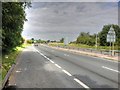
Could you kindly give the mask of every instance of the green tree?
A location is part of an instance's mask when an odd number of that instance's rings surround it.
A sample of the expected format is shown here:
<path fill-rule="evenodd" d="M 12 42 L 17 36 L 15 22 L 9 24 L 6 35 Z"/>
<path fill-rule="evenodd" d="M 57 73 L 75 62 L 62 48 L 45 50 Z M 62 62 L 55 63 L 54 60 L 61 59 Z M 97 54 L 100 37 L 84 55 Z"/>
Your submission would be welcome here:
<path fill-rule="evenodd" d="M 28 45 L 29 44 L 32 44 L 32 40 L 27 40 Z"/>
<path fill-rule="evenodd" d="M 31 38 L 32 43 L 34 43 L 35 39 L 33 38 Z"/>
<path fill-rule="evenodd" d="M 79 36 L 77 38 L 76 42 L 77 44 L 81 43 L 79 44 L 84 44 L 92 46 L 95 45 L 95 39 L 94 35 L 90 35 L 88 31 L 87 33 L 85 32 L 81 32 Z"/>
<path fill-rule="evenodd" d="M 106 41 L 107 37 L 107 34 L 110 29 L 111 26 L 113 26 L 114 29 L 116 34 L 116 40 L 115 44 L 119 46 L 120 42 L 120 27 L 117 25 L 113 25 L 114 24 L 110 25 L 104 25 L 102 31 L 99 33 L 100 43 L 101 46 L 108 46 L 110 44 Z"/>
<path fill-rule="evenodd" d="M 3 2 L 2 5 L 2 33 L 3 31 L 2 35 L 3 39 L 2 37 L 2 50 L 3 52 L 7 52 L 15 47 L 19 45 L 23 42 L 23 39 L 21 35 L 23 29 L 24 21 L 26 21 L 27 20 L 25 16 L 26 16 L 25 12 L 25 8 L 28 7 L 30 7 L 30 3 L 24 2 Z"/>
<path fill-rule="evenodd" d="M 60 41 L 60 43 L 63 43 L 64 42 L 64 38 L 61 38 Z"/>

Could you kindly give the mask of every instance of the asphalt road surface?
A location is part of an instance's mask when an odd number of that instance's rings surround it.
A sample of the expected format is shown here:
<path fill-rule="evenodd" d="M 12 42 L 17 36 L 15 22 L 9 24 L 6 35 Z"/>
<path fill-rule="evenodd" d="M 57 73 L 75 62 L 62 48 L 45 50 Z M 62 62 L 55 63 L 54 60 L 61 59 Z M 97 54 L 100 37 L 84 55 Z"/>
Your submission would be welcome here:
<path fill-rule="evenodd" d="M 13 73 L 11 76 L 10 81 L 10 85 L 15 85 L 19 88 L 118 88 L 118 75 L 120 72 L 118 69 L 118 62 L 116 62 L 108 60 L 95 57 L 88 56 L 84 55 L 80 55 L 73 53 L 65 51 L 54 49 L 46 46 L 40 45 L 38 46 L 30 46 L 24 50 L 21 54 L 18 59 L 17 64 Z"/>

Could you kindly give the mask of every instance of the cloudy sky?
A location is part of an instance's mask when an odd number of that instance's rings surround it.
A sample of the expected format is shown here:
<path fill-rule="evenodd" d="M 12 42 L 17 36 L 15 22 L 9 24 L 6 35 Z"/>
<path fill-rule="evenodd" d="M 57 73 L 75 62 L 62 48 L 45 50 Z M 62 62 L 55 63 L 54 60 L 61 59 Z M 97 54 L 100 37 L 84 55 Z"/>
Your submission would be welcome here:
<path fill-rule="evenodd" d="M 62 37 L 66 37 L 71 41 L 75 40 L 81 31 L 82 32 L 90 32 L 90 34 L 98 33 L 98 32 L 102 30 L 103 25 L 110 24 L 118 24 L 118 3 L 116 2 L 32 2 L 32 8 L 26 10 L 27 17 L 28 21 L 24 23 L 24 29 L 22 34 L 24 38 L 30 39 L 32 38 L 48 40 L 58 40 L 62 38 Z"/>

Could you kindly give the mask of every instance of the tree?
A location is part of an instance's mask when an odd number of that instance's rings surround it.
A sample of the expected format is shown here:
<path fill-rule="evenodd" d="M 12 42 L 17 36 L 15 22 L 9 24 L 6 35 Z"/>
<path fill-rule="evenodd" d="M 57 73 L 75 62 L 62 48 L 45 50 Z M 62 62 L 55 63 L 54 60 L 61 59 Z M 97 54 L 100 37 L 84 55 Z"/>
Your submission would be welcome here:
<path fill-rule="evenodd" d="M 28 45 L 29 44 L 32 44 L 32 40 L 27 40 Z"/>
<path fill-rule="evenodd" d="M 113 26 L 114 29 L 116 34 L 116 40 L 115 44 L 119 46 L 120 42 L 120 27 L 117 25 L 112 24 L 112 25 L 104 25 L 102 31 L 99 33 L 100 43 L 101 46 L 108 46 L 110 44 L 106 41 L 107 37 L 107 34 L 110 29 L 111 26 Z"/>
<path fill-rule="evenodd" d="M 34 38 L 31 38 L 32 43 L 34 43 L 35 39 L 34 41 Z"/>
<path fill-rule="evenodd" d="M 81 32 L 79 36 L 77 38 L 76 42 L 77 44 L 81 43 L 79 44 L 84 44 L 92 46 L 95 45 L 95 39 L 94 35 L 90 35 L 89 32 L 85 33 L 86 32 Z"/>
<path fill-rule="evenodd" d="M 64 42 L 64 38 L 61 38 L 60 41 L 60 43 L 63 43 Z"/>
<path fill-rule="evenodd" d="M 47 43 L 51 42 L 49 41 L 51 40 L 47 40 Z"/>
<path fill-rule="evenodd" d="M 3 39 L 2 37 L 2 50 L 3 52 L 7 52 L 15 47 L 19 45 L 23 42 L 23 39 L 21 35 L 23 28 L 24 21 L 26 21 L 27 20 L 25 16 L 26 16 L 25 12 L 25 8 L 28 7 L 30 7 L 30 3 L 24 2 L 3 2 L 2 5 L 2 33 L 3 31 L 2 35 Z"/>

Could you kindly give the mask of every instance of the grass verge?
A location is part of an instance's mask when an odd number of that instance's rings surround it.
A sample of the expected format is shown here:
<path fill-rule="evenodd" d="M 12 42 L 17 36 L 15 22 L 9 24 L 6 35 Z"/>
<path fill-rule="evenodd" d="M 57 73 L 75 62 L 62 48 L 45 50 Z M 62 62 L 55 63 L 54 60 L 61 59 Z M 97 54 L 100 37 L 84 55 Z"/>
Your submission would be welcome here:
<path fill-rule="evenodd" d="M 91 46 L 83 44 L 69 44 L 66 46 L 71 47 L 81 48 L 90 49 L 96 49 L 96 46 Z M 110 50 L 110 47 L 108 46 L 98 46 L 97 49 L 100 50 L 104 49 L 105 50 Z M 64 43 L 49 43 L 50 46 L 65 46 Z M 117 50 L 118 50 L 118 47 L 116 45 L 114 49 Z"/>
<path fill-rule="evenodd" d="M 22 44 L 22 45 L 15 48 L 14 47 L 14 51 L 13 49 L 9 54 L 3 55 L 2 56 L 1 60 L 2 58 L 1 63 L 2 64 L 0 69 L 2 70 L 0 70 L 1 72 L 0 76 L 1 80 L 0 82 L 2 82 L 4 79 L 7 73 L 13 64 L 15 64 L 16 60 L 17 57 L 24 48 L 30 45 L 31 44 Z"/>

